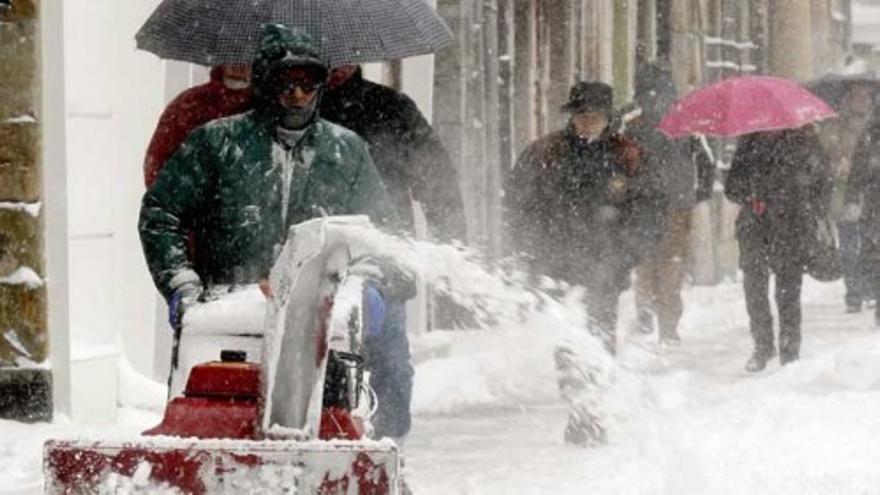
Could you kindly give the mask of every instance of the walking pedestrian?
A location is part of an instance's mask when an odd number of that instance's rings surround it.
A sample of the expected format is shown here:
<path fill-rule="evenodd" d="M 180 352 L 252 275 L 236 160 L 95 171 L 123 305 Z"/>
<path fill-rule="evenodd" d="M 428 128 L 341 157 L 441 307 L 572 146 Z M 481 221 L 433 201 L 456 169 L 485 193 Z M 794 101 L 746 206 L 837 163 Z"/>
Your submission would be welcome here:
<path fill-rule="evenodd" d="M 740 138 L 725 186 L 725 194 L 732 201 L 742 205 L 736 225 L 746 303 L 755 349 L 745 368 L 751 372 L 761 371 L 777 354 L 769 296 L 769 281 L 771 273 L 776 276 L 775 297 L 779 314 L 779 332 L 778 345 L 780 361 L 783 365 L 798 359 L 801 341 L 801 311 L 800 294 L 804 270 L 816 239 L 817 218 L 827 215 L 833 185 L 829 161 L 819 143 L 812 125 L 797 129 L 755 133 Z"/>
<path fill-rule="evenodd" d="M 618 297 L 627 286 L 630 273 L 641 257 L 652 250 L 662 234 L 664 207 L 664 196 L 657 183 L 657 177 L 644 167 L 643 152 L 632 140 L 612 130 L 609 126 L 612 108 L 612 88 L 602 82 L 579 82 L 571 89 L 570 100 L 562 109 L 572 114 L 566 128 L 548 135 L 529 145 L 519 157 L 505 188 L 505 199 L 511 240 L 516 248 L 530 258 L 530 265 L 533 272 L 585 287 L 590 330 L 601 338 L 610 352 L 615 350 Z"/>
<path fill-rule="evenodd" d="M 861 235 L 861 259 L 869 285 L 875 295 L 880 293 L 880 116 L 876 110 L 874 116 L 862 135 L 853 156 L 853 167 L 847 184 L 844 217 L 858 228 Z M 875 321 L 880 327 L 880 308 L 875 306 Z"/>
<path fill-rule="evenodd" d="M 637 278 L 636 286 L 637 328 L 644 333 L 651 333 L 657 328 L 660 342 L 669 345 L 679 345 L 678 323 L 683 312 L 681 291 L 689 248 L 693 211 L 698 202 L 710 199 L 716 168 L 697 138 L 670 140 L 655 128 L 677 97 L 671 71 L 656 64 L 645 64 L 640 67 L 636 77 L 635 100 L 642 114 L 628 125 L 626 133 L 645 149 L 645 166 L 655 171 L 661 178 L 662 186 L 667 198 L 663 236 L 657 248 L 639 264 L 636 270 Z"/>

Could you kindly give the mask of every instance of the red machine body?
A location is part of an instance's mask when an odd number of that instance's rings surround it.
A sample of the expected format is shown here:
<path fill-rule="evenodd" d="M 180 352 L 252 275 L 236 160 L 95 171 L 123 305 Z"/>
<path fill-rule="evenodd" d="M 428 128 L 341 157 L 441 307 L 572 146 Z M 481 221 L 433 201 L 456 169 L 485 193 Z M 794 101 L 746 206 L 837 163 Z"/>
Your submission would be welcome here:
<path fill-rule="evenodd" d="M 210 362 L 198 365 L 192 369 L 186 385 L 184 396 L 174 398 L 167 404 L 163 420 L 159 425 L 144 432 L 143 435 L 163 435 L 198 438 L 202 439 L 219 438 L 260 440 L 263 436 L 260 427 L 262 409 L 260 367 L 253 363 L 221 362 Z"/>
<path fill-rule="evenodd" d="M 324 495 L 355 493 L 367 495 L 397 493 L 398 463 L 397 448 L 392 444 L 362 440 L 364 430 L 345 408 L 332 407 L 323 409 L 319 440 L 305 441 L 267 439 L 261 427 L 263 408 L 260 365 L 244 362 L 209 362 L 194 367 L 189 376 L 184 395 L 169 401 L 161 424 L 144 432 L 145 437 L 135 442 L 48 441 L 44 449 L 47 493 L 137 492 L 172 487 L 188 494 L 221 493 L 244 493 L 265 487 L 259 483 L 292 483 L 290 487 Z"/>

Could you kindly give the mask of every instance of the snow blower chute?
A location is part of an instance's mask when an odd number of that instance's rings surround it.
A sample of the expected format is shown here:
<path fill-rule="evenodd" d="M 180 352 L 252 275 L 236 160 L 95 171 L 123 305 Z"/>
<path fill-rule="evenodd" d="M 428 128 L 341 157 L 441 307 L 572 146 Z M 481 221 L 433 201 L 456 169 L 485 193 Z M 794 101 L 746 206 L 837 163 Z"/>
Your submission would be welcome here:
<path fill-rule="evenodd" d="M 215 300 L 194 307 L 187 313 L 176 349 L 177 367 L 171 378 L 170 397 L 162 422 L 134 439 L 48 440 L 43 448 L 46 493 L 258 493 L 397 494 L 400 490 L 398 447 L 390 440 L 375 441 L 365 438 L 370 400 L 364 382 L 361 352 L 363 319 L 362 302 L 364 278 L 357 275 L 355 254 L 364 255 L 350 230 L 370 226 L 365 217 L 333 217 L 309 221 L 294 227 L 270 277 L 273 296 L 268 302 L 256 286 L 235 290 L 221 287 Z"/>

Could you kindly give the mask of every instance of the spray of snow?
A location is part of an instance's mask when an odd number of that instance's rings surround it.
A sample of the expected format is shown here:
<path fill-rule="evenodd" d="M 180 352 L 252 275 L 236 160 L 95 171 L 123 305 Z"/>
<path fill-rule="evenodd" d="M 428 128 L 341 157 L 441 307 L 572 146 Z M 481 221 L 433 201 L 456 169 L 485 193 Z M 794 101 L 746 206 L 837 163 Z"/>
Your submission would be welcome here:
<path fill-rule="evenodd" d="M 456 342 L 453 355 L 425 362 L 418 368 L 412 408 L 420 413 L 444 413 L 479 407 L 519 407 L 531 404 L 559 403 L 553 354 L 556 346 L 563 345 L 577 350 L 580 361 L 591 363 L 603 385 L 609 384 L 613 376 L 619 373 L 598 340 L 585 331 L 586 316 L 583 308 L 581 291 L 545 279 L 541 286 L 563 295 L 555 298 L 529 282 L 529 277 L 512 263 L 486 264 L 484 253 L 458 245 L 446 245 L 397 237 L 381 231 L 368 224 L 352 222 L 336 234 L 367 252 L 381 253 L 472 313 L 487 332 L 465 332 Z M 630 406 L 620 406 L 618 410 L 631 410 Z"/>

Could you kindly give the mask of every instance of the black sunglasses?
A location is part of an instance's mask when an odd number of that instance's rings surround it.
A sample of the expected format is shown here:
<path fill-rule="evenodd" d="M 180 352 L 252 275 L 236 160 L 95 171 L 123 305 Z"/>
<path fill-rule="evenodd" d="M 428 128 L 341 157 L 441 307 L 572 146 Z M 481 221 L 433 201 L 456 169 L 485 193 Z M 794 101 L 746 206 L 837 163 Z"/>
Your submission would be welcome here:
<path fill-rule="evenodd" d="M 299 80 L 287 81 L 279 81 L 279 86 L 282 91 L 289 92 L 293 92 L 298 87 L 305 93 L 311 93 L 320 88 L 323 84 L 323 82 L 309 79 L 297 79 Z"/>

